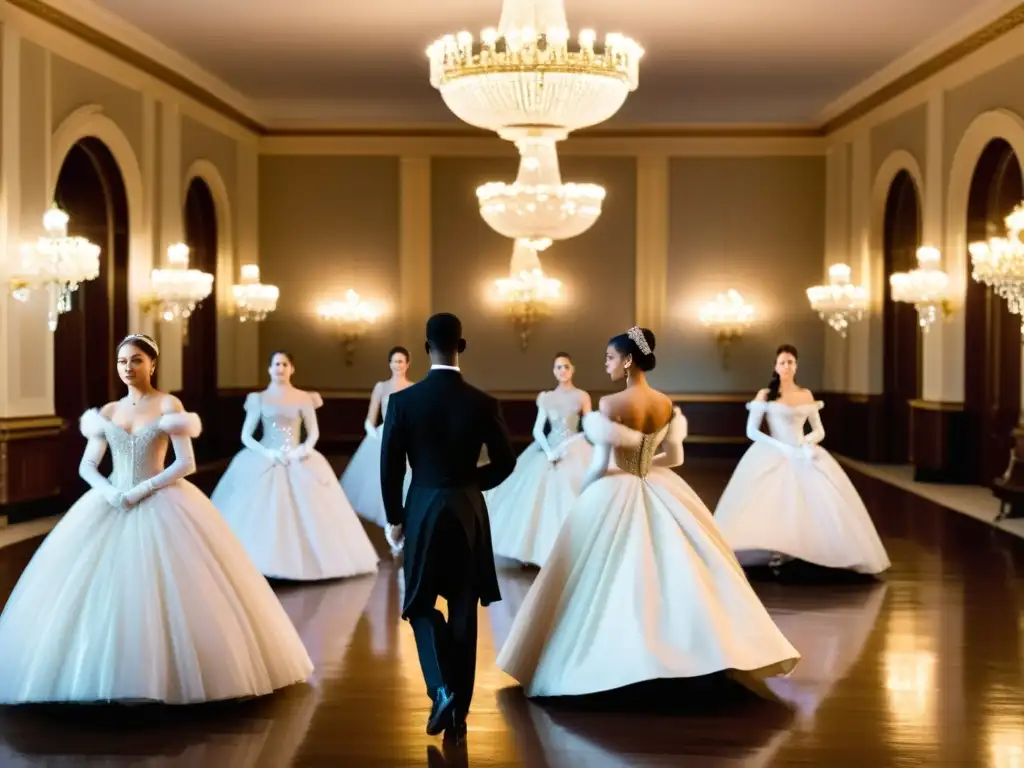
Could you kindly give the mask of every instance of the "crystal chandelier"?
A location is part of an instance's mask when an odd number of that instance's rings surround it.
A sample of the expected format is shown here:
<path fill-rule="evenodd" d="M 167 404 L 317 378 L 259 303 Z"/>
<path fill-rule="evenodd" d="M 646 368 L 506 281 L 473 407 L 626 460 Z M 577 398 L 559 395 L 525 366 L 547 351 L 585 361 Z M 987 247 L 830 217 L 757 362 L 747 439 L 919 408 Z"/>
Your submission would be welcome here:
<path fill-rule="evenodd" d="M 714 332 L 719 351 L 722 368 L 728 369 L 732 342 L 740 338 L 754 321 L 754 307 L 746 302 L 738 291 L 730 288 L 726 293 L 717 295 L 715 301 L 705 303 L 700 310 L 699 317 L 701 323 Z"/>
<path fill-rule="evenodd" d="M 985 242 L 976 242 L 969 245 L 973 269 L 972 276 L 974 280 L 991 287 L 1001 297 L 1006 300 L 1011 313 L 1024 316 L 1024 244 L 1021 239 L 1021 233 L 1024 228 L 1024 202 L 1021 202 L 1004 221 L 1009 232 L 1006 237 L 994 237 Z"/>
<path fill-rule="evenodd" d="M 468 31 L 440 38 L 428 48 L 431 85 L 439 90 L 447 106 L 462 121 L 513 140 L 527 134 L 564 138 L 569 132 L 601 123 L 612 117 L 622 106 L 629 93 L 637 88 L 642 47 L 621 34 L 607 34 L 602 45 L 593 30 L 582 30 L 571 44 L 563 0 L 503 0 L 498 28 L 484 29 L 478 42 Z"/>
<path fill-rule="evenodd" d="M 334 325 L 339 334 L 343 344 L 346 365 L 351 366 L 354 361 L 355 344 L 368 328 L 377 322 L 384 313 L 381 303 L 362 299 L 356 291 L 350 289 L 345 292 L 345 299 L 340 301 L 336 300 L 321 305 L 317 310 L 321 320 Z"/>
<path fill-rule="evenodd" d="M 926 334 L 937 319 L 939 309 L 947 316 L 950 312 L 948 287 L 949 279 L 948 274 L 940 269 L 941 252 L 933 246 L 922 246 L 916 252 L 918 267 L 908 272 L 895 273 L 890 276 L 891 297 L 893 301 L 912 304 L 918 313 L 919 325 Z"/>
<path fill-rule="evenodd" d="M 35 243 L 23 245 L 20 252 L 20 264 L 15 270 L 10 282 L 12 297 L 25 303 L 30 298 L 32 291 L 45 288 L 48 301 L 47 314 L 49 331 L 53 332 L 57 329 L 59 315 L 70 311 L 72 304 L 72 296 L 81 283 L 98 277 L 100 269 L 100 247 L 81 237 L 68 237 L 67 230 L 70 216 L 54 204 L 43 216 L 43 226 L 47 236 L 38 239 Z"/>
<path fill-rule="evenodd" d="M 509 277 L 495 280 L 494 285 L 498 299 L 505 306 L 517 334 L 523 351 L 527 349 L 531 332 L 538 322 L 550 316 L 552 306 L 561 299 L 561 282 L 544 274 L 535 248 L 527 240 L 517 240 L 514 246 Z"/>
<path fill-rule="evenodd" d="M 158 313 L 165 322 L 189 318 L 196 309 L 212 292 L 215 275 L 188 267 L 190 249 L 183 243 L 177 243 L 170 246 L 167 251 L 168 268 L 151 270 L 151 293 L 143 302 L 144 308 Z"/>
<path fill-rule="evenodd" d="M 600 215 L 605 193 L 604 187 L 593 184 L 562 183 L 554 138 L 546 137 L 520 139 L 515 143 L 521 154 L 518 174 L 515 183 L 490 182 L 479 187 L 477 193 L 482 217 L 490 227 L 503 236 L 515 240 L 525 239 L 538 251 L 546 249 L 552 241 L 576 237 L 590 228 Z"/>
<path fill-rule="evenodd" d="M 829 284 L 810 287 L 806 292 L 812 309 L 833 329 L 845 338 L 850 325 L 861 320 L 868 307 L 868 295 L 865 288 L 850 284 L 851 270 L 847 264 L 834 264 L 829 269 Z"/>
<path fill-rule="evenodd" d="M 260 282 L 260 270 L 258 265 L 248 264 L 241 267 L 241 283 L 234 285 L 232 290 L 237 312 L 240 322 L 259 322 L 265 319 L 267 315 L 276 309 L 279 293 L 278 287 L 273 285 L 265 285 Z"/>

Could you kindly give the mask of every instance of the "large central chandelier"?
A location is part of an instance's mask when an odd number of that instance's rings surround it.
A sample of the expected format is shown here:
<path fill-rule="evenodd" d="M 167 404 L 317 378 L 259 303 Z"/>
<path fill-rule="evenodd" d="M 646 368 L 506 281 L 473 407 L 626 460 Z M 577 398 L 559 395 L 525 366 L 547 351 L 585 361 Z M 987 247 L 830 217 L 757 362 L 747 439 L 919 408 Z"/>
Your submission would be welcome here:
<path fill-rule="evenodd" d="M 265 319 L 267 315 L 275 310 L 279 296 L 279 287 L 272 285 L 265 285 L 260 282 L 260 270 L 258 265 L 252 264 L 242 265 L 240 272 L 241 282 L 232 287 L 232 292 L 240 322 L 259 322 Z"/>
<path fill-rule="evenodd" d="M 169 247 L 167 253 L 168 267 L 161 269 L 153 269 L 151 275 L 151 294 L 143 300 L 143 308 L 155 310 L 165 322 L 188 319 L 196 309 L 212 292 L 214 275 L 200 270 L 189 268 L 189 247 L 183 243 L 176 243 Z"/>
<path fill-rule="evenodd" d="M 868 307 L 868 294 L 864 287 L 851 285 L 851 268 L 845 264 L 834 264 L 829 269 L 829 284 L 810 287 L 806 292 L 812 309 L 833 329 L 845 338 L 850 325 L 861 320 Z"/>
<path fill-rule="evenodd" d="M 972 261 L 972 276 L 974 280 L 991 287 L 1000 296 L 1006 300 L 1011 313 L 1024 316 L 1024 244 L 1021 239 L 1021 233 L 1024 228 L 1024 202 L 1021 202 L 1004 221 L 1009 232 L 1006 237 L 994 237 L 985 242 L 976 242 L 968 245 Z"/>
<path fill-rule="evenodd" d="M 571 42 L 563 0 L 503 0 L 499 26 L 483 30 L 478 42 L 466 31 L 440 38 L 428 48 L 431 85 L 439 90 L 448 108 L 462 121 L 513 140 L 523 135 L 546 135 L 564 138 L 569 132 L 601 123 L 612 117 L 622 106 L 629 93 L 637 88 L 642 47 L 622 34 L 608 34 L 601 44 L 593 30 L 584 30 Z"/>
<path fill-rule="evenodd" d="M 538 322 L 550 316 L 552 308 L 561 298 L 561 282 L 544 274 L 536 249 L 527 240 L 517 240 L 514 246 L 509 277 L 495 280 L 494 285 L 498 299 L 506 308 L 520 341 L 521 348 L 524 352 L 528 347 L 531 331 Z"/>
<path fill-rule="evenodd" d="M 937 319 L 939 309 L 945 314 L 950 313 L 949 294 L 949 275 L 940 268 L 941 254 L 937 248 L 930 246 L 923 246 L 916 251 L 918 268 L 905 272 L 894 273 L 890 277 L 891 297 L 893 301 L 912 304 L 917 312 L 920 327 L 926 334 Z"/>
<path fill-rule="evenodd" d="M 503 236 L 516 240 L 527 240 L 535 250 L 544 250 L 552 241 L 576 237 L 590 228 L 600 216 L 605 189 L 597 184 L 562 183 L 554 138 L 521 138 L 515 143 L 521 154 L 518 174 L 515 183 L 490 182 L 478 187 L 477 192 L 482 217 L 490 227 Z"/>
<path fill-rule="evenodd" d="M 71 311 L 73 295 L 81 283 L 97 278 L 100 271 L 100 247 L 81 237 L 68 236 L 67 229 L 70 216 L 54 204 L 43 216 L 43 225 L 46 235 L 33 243 L 22 246 L 20 253 L 20 264 L 15 269 L 10 284 L 12 295 L 16 300 L 26 302 L 34 290 L 46 289 L 48 302 L 47 313 L 49 330 L 53 333 L 57 329 L 59 315 Z"/>

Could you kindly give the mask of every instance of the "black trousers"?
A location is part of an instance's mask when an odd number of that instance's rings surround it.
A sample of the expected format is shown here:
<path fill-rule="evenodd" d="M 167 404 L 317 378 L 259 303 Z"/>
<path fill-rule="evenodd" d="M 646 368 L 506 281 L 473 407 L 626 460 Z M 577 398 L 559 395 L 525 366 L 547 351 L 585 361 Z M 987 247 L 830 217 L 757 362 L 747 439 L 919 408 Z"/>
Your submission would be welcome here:
<path fill-rule="evenodd" d="M 464 718 L 468 714 L 475 682 L 478 599 L 474 575 L 474 554 L 467 540 L 465 530 L 454 516 L 442 513 L 434 527 L 424 564 L 424 572 L 420 590 L 414 603 L 408 610 L 408 617 L 413 630 L 428 695 L 433 699 L 442 684 L 455 694 L 456 711 Z M 445 596 L 448 608 L 448 619 L 434 607 L 438 596 Z"/>

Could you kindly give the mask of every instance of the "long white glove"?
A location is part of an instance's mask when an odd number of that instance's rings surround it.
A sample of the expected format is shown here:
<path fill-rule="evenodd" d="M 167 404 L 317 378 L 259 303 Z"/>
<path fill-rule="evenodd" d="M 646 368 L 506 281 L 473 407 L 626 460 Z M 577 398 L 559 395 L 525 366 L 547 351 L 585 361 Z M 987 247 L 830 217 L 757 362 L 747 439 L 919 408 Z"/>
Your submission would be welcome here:
<path fill-rule="evenodd" d="M 404 547 L 405 539 L 403 525 L 397 525 L 385 524 L 385 537 L 391 549 L 392 555 L 396 556 L 401 552 Z"/>
<path fill-rule="evenodd" d="M 364 421 L 364 429 L 367 436 L 372 437 L 376 436 L 376 426 L 368 419 Z"/>

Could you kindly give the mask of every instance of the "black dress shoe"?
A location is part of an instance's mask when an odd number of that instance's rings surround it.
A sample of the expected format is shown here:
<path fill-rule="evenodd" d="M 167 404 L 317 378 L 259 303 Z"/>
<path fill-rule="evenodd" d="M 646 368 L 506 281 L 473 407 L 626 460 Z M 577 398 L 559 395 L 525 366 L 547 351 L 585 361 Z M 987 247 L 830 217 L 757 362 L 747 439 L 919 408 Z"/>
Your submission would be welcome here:
<path fill-rule="evenodd" d="M 446 686 L 440 686 L 436 693 L 426 730 L 427 734 L 433 736 L 437 735 L 450 726 L 454 724 L 455 702 L 455 695 L 448 690 Z"/>

